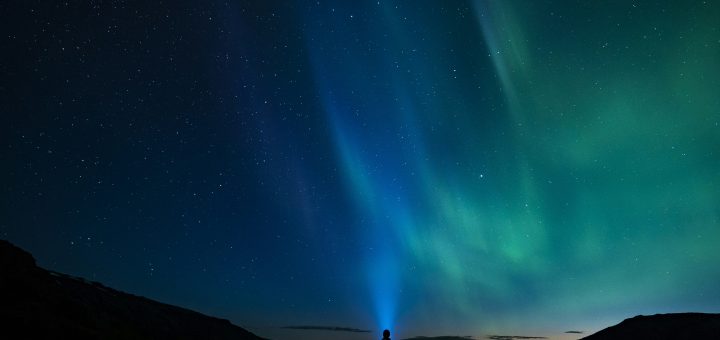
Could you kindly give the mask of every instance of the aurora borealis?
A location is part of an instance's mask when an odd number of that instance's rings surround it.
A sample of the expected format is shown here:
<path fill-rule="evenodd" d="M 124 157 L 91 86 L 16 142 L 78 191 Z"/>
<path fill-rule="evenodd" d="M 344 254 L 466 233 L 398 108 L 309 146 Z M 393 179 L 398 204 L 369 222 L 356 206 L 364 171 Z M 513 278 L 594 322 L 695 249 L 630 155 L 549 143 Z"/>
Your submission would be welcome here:
<path fill-rule="evenodd" d="M 223 317 L 258 334 L 282 339 L 276 328 L 292 325 L 324 325 L 395 331 L 397 339 L 418 335 L 524 334 L 577 339 L 581 335 L 561 333 L 575 328 L 590 333 L 634 315 L 684 311 L 717 312 L 720 308 L 720 20 L 720 1 L 505 1 L 238 2 L 213 1 L 164 4 L 140 2 L 14 2 L 0 6 L 12 18 L 3 23 L 2 51 L 2 187 L 0 236 L 33 251 L 40 265 L 100 281 L 116 288 Z"/>

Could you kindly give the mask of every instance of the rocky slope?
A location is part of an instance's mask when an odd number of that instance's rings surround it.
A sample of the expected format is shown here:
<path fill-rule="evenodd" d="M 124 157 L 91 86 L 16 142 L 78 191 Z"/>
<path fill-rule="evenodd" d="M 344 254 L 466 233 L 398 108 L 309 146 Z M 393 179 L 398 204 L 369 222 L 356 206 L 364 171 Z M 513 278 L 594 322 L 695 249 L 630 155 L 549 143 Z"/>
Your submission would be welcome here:
<path fill-rule="evenodd" d="M 130 339 L 262 339 L 226 320 L 208 316 L 189 310 L 118 291 L 93 282 L 46 270 L 37 266 L 32 255 L 4 240 L 0 240 L 0 338 L 37 338 Z"/>
<path fill-rule="evenodd" d="M 690 313 L 677 313 L 675 314 L 658 314 L 650 316 L 638 316 L 625 320 L 618 324 L 604 329 L 590 336 L 583 338 L 585 340 L 607 340 L 612 339 L 616 340 L 633 339 L 675 340 L 692 339 L 720 339 L 720 314 Z"/>

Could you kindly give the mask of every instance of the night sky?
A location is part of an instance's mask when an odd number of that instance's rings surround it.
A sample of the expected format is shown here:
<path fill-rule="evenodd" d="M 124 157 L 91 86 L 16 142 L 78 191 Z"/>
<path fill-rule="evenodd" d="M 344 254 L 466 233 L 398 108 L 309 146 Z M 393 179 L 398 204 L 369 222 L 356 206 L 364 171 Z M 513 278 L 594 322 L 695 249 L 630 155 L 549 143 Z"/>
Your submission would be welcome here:
<path fill-rule="evenodd" d="M 276 329 L 288 325 L 345 326 L 373 330 L 357 338 L 375 338 L 383 328 L 391 328 L 398 337 L 445 334 L 473 335 L 504 334 L 555 336 L 569 330 L 592 332 L 638 314 L 720 310 L 720 1 L 154 1 L 9 1 L 0 2 L 0 236 L 32 252 L 42 267 L 95 280 L 118 289 L 228 319 L 263 336 L 302 338 Z"/>

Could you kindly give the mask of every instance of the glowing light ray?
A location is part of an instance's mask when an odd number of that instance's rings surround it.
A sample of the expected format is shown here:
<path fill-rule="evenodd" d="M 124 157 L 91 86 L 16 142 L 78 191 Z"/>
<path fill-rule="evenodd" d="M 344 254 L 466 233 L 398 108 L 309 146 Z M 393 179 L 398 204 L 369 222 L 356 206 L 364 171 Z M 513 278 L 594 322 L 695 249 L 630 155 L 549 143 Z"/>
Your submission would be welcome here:
<path fill-rule="evenodd" d="M 396 216 L 407 209 L 402 202 L 393 199 L 402 195 L 399 189 L 400 185 L 391 180 L 396 177 L 397 170 L 393 164 L 402 161 L 392 161 L 397 150 L 380 150 L 369 148 L 353 123 L 347 119 L 353 115 L 349 109 L 354 104 L 329 90 L 343 85 L 342 79 L 318 79 L 322 95 L 321 99 L 330 125 L 333 139 L 344 175 L 361 214 L 369 218 L 362 226 L 366 246 L 365 269 L 379 328 L 393 328 L 399 289 L 398 258 L 401 249 L 397 249 L 400 228 Z M 367 157 L 380 157 L 389 160 L 380 168 L 371 166 L 378 161 Z"/>

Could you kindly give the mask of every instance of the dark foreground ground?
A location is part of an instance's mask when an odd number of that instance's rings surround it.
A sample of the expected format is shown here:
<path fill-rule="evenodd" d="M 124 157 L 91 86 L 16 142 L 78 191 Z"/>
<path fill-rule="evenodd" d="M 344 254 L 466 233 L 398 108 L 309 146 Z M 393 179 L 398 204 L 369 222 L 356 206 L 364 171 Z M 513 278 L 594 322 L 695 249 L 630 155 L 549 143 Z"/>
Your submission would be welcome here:
<path fill-rule="evenodd" d="M 37 266 L 32 255 L 4 240 L 0 240 L 0 339 L 39 339 L 62 338 L 97 339 L 262 339 L 226 320 L 204 315 L 193 311 L 125 293 L 106 287 L 101 284 L 49 271 Z"/>
<path fill-rule="evenodd" d="M 650 316 L 638 316 L 625 320 L 618 324 L 604 329 L 583 339 L 585 340 L 636 339 L 672 340 L 707 339 L 720 339 L 720 314 L 692 313 L 676 313 L 674 314 L 658 314 Z"/>
<path fill-rule="evenodd" d="M 46 270 L 37 266 L 32 255 L 4 240 L 0 240 L 0 339 L 15 338 L 142 339 L 262 339 L 244 329 L 234 325 L 227 320 L 211 317 L 189 310 L 118 291 L 93 282 Z M 678 313 L 633 317 L 584 338 L 585 340 L 634 339 L 672 340 L 697 339 L 720 339 L 720 314 L 692 313 Z M 467 340 L 471 337 L 444 336 L 412 338 L 428 340 Z M 542 337 L 498 336 L 487 336 L 488 339 L 538 339 Z M 371 333 L 363 330 L 348 329 L 354 332 Z"/>

